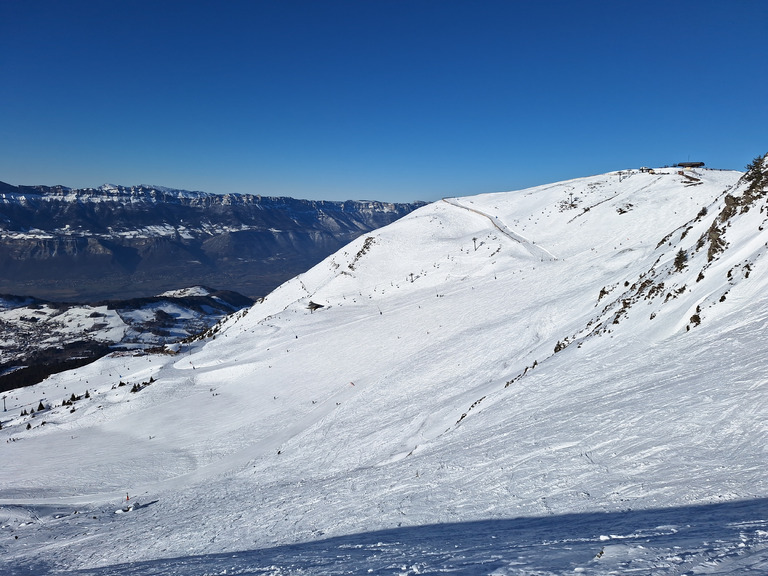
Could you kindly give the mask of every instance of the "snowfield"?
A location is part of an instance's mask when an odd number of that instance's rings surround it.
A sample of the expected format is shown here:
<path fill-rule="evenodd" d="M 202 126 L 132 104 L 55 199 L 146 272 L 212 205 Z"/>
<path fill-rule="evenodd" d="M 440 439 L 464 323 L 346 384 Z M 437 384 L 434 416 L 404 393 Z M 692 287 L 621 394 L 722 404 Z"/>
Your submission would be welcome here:
<path fill-rule="evenodd" d="M 352 243 L 249 308 L 225 319 L 208 337 L 163 355 L 117 355 L 6 394 L 7 410 L 0 419 L 0 570 L 7 574 L 168 575 L 237 574 L 768 574 L 768 355 L 765 351 L 768 281 L 765 198 L 752 194 L 738 171 L 658 169 L 654 173 L 623 171 L 513 192 L 449 199 L 431 204 Z M 121 513 L 128 494 L 133 509 Z"/>

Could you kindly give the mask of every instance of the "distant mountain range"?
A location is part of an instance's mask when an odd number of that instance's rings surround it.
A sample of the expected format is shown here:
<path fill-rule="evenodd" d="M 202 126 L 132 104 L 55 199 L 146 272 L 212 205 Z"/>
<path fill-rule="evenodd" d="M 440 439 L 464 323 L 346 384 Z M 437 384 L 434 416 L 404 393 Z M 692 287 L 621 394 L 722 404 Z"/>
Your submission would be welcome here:
<path fill-rule="evenodd" d="M 390 223 L 423 205 L 369 201 L 332 202 L 234 194 L 220 195 L 141 185 L 133 187 L 105 185 L 95 189 L 73 189 L 62 186 L 15 186 L 0 182 L 0 292 L 63 301 L 90 301 L 151 296 L 167 290 L 202 285 L 239 292 L 253 298 L 264 296 L 278 285 L 304 271 L 360 235 Z"/>

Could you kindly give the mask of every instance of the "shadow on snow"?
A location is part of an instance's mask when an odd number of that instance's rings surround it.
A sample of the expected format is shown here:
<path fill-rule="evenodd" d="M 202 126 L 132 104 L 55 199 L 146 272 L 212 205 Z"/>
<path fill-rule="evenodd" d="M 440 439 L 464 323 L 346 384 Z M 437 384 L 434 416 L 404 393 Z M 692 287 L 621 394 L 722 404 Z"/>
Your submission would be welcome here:
<path fill-rule="evenodd" d="M 598 513 L 583 513 L 404 527 L 356 534 L 270 548 L 164 559 L 116 565 L 70 572 L 82 576 L 180 575 L 227 574 L 257 575 L 282 574 L 432 574 L 445 573 L 468 574 L 562 574 L 585 570 L 593 574 L 630 568 L 641 573 L 687 573 L 693 566 L 720 565 L 723 570 L 710 573 L 726 574 L 729 563 L 738 574 L 762 574 L 768 567 L 768 498 L 671 508 Z M 11 574 L 42 574 L 38 566 L 25 568 Z"/>

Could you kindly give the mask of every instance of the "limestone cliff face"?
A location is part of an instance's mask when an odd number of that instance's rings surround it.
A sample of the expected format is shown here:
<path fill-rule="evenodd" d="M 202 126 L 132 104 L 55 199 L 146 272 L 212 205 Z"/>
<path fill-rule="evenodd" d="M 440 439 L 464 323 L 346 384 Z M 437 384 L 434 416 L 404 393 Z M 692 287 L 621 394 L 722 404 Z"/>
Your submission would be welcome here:
<path fill-rule="evenodd" d="M 421 205 L 374 202 L 331 202 L 243 195 L 218 195 L 146 186 L 129 187 L 106 185 L 96 189 L 78 190 L 60 187 L 0 185 L 0 293 L 24 294 L 43 298 L 80 300 L 148 296 L 161 291 L 200 284 L 237 291 L 252 297 L 263 296 L 282 282 L 303 271 L 361 234 L 391 223 Z"/>

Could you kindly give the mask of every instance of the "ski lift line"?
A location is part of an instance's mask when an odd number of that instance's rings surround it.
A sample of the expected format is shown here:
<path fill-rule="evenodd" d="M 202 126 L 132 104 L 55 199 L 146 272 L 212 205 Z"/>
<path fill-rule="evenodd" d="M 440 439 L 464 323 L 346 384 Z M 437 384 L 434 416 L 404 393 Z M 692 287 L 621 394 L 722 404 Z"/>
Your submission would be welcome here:
<path fill-rule="evenodd" d="M 498 217 L 492 216 L 480 210 L 463 205 L 456 198 L 443 198 L 444 202 L 451 205 L 477 214 L 490 220 L 494 227 L 498 229 L 503 234 L 521 245 L 533 256 L 542 260 L 556 261 L 557 257 L 545 249 L 535 244 L 521 235 L 513 231 L 504 224 Z"/>
<path fill-rule="evenodd" d="M 575 215 L 572 219 L 568 221 L 569 224 L 578 218 L 583 216 L 596 207 L 615 199 L 626 193 L 622 191 L 617 191 L 611 196 L 597 202 L 583 209 L 583 211 Z M 663 175 L 658 174 L 651 182 L 637 189 L 632 193 L 639 193 L 653 186 L 663 179 Z"/>
<path fill-rule="evenodd" d="M 615 192 L 613 195 L 598 202 L 583 209 L 583 211 L 577 214 L 572 218 L 568 221 L 568 225 L 574 221 L 578 218 L 585 215 L 588 212 L 594 208 L 600 205 L 615 199 L 619 197 L 623 193 L 619 192 Z"/>

